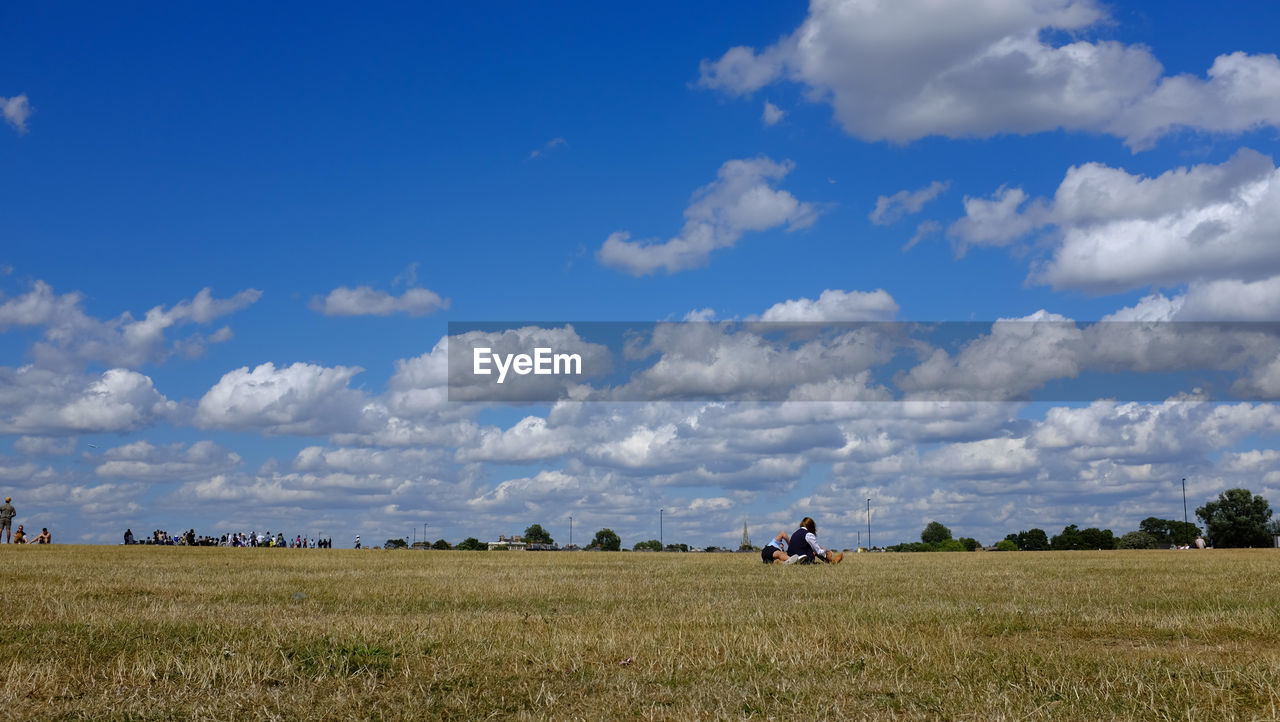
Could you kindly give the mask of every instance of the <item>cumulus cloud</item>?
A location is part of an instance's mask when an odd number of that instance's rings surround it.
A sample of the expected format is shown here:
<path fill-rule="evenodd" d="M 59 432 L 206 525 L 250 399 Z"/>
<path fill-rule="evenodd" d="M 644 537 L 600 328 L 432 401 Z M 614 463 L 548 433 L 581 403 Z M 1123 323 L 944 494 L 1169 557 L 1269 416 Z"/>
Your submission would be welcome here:
<path fill-rule="evenodd" d="M 63 456 L 74 453 L 77 441 L 76 437 L 67 437 L 63 438 L 40 436 L 22 436 L 14 442 L 14 449 L 25 456 L 52 456 L 56 455 Z"/>
<path fill-rule="evenodd" d="M 75 433 L 135 431 L 176 414 L 179 407 L 158 392 L 149 377 L 127 369 L 110 369 L 95 377 L 61 373 L 31 366 L 16 368 L 0 368 L 0 433 L 53 435 Z"/>
<path fill-rule="evenodd" d="M 1133 306 L 1123 308 L 1105 317 L 1103 321 L 1127 321 L 1150 322 L 1173 321 L 1183 322 L 1202 321 L 1230 321 L 1271 322 L 1280 317 L 1280 275 L 1257 281 L 1244 281 L 1233 279 L 1191 282 L 1184 293 L 1168 296 L 1158 292 L 1146 296 Z"/>
<path fill-rule="evenodd" d="M 1048 234 L 1052 256 L 1032 271 L 1031 280 L 1061 289 L 1081 289 L 1097 292 L 1116 292 L 1152 285 L 1169 285 L 1221 279 L 1256 281 L 1280 273 L 1280 235 L 1280 171 L 1270 158 L 1245 148 L 1220 165 L 1206 164 L 1172 170 L 1150 179 L 1095 162 L 1070 168 L 1052 199 L 1031 199 L 1019 188 L 1001 188 L 992 199 L 965 198 L 966 216 L 953 224 L 948 233 L 965 247 L 969 245 L 1007 245 L 1036 231 Z"/>
<path fill-rule="evenodd" d="M 802 298 L 784 301 L 771 306 L 758 319 L 764 322 L 843 322 L 888 321 L 894 318 L 900 307 L 889 293 L 882 289 L 867 292 L 827 289 L 816 299 Z"/>
<path fill-rule="evenodd" d="M 657 358 L 630 376 L 627 382 L 602 398 L 642 400 L 714 398 L 744 400 L 785 400 L 797 393 L 808 399 L 807 389 L 816 384 L 825 393 L 839 391 L 839 400 L 872 400 L 885 398 L 887 391 L 871 381 L 867 370 L 892 358 L 900 342 L 894 327 L 878 324 L 836 325 L 829 329 L 798 329 L 800 336 L 774 334 L 777 328 L 750 323 L 742 325 L 726 323 L 656 324 L 646 338 L 637 338 L 627 351 L 633 359 Z M 775 317 L 831 312 L 837 314 L 858 306 L 862 300 L 831 297 L 825 307 L 797 305 L 775 311 Z"/>
<path fill-rule="evenodd" d="M 927 203 L 935 199 L 950 187 L 950 182 L 934 181 L 927 186 L 916 191 L 902 190 L 890 196 L 878 196 L 875 209 L 869 214 L 869 220 L 875 225 L 889 225 L 899 220 L 904 216 L 920 212 Z"/>
<path fill-rule="evenodd" d="M 1064 317 L 1042 311 L 1021 319 L 1001 319 L 993 324 L 989 333 L 969 340 L 955 356 L 942 348 L 936 348 L 919 364 L 896 378 L 897 385 L 911 396 L 927 398 L 936 393 L 943 393 L 946 398 L 985 400 L 1014 400 L 1054 379 L 1076 378 L 1084 363 L 1080 349 L 1084 332 Z"/>
<path fill-rule="evenodd" d="M 786 114 L 783 110 L 769 101 L 765 101 L 762 116 L 762 121 L 764 125 L 770 127 L 778 124 L 783 119 Z"/>
<path fill-rule="evenodd" d="M 278 369 L 269 361 L 254 368 L 243 367 L 225 374 L 198 402 L 194 420 L 198 427 L 237 430 L 257 430 L 270 433 L 315 434 L 354 430 L 359 425 L 362 410 L 367 401 L 365 394 L 348 386 L 351 379 L 364 369 L 357 367 L 327 367 L 300 362 Z"/>
<path fill-rule="evenodd" d="M 818 211 L 812 204 L 798 201 L 789 191 L 774 189 L 772 184 L 787 175 L 794 167 L 790 161 L 778 162 L 761 157 L 753 159 L 732 160 L 722 164 L 715 181 L 699 189 L 684 213 L 685 223 L 679 235 L 666 241 L 631 241 L 629 232 L 619 231 L 609 236 L 596 255 L 601 264 L 638 276 L 662 271 L 673 273 L 706 265 L 713 250 L 733 246 L 746 232 L 768 230 L 785 225 L 789 231 L 808 227 L 816 220 Z"/>
<path fill-rule="evenodd" d="M 987 137 L 1002 133 L 1027 134 L 1060 129 L 1116 134 L 1135 149 L 1147 147 L 1161 135 L 1182 127 L 1212 132 L 1236 132 L 1280 123 L 1280 65 L 1275 56 L 1234 53 L 1217 57 L 1204 79 L 1186 75 L 1165 77 L 1160 63 L 1146 47 L 1107 41 L 1078 40 L 1055 46 L 1048 39 L 1058 33 L 1079 34 L 1110 20 L 1103 6 L 1093 0 L 1001 0 L 979 3 L 941 3 L 930 0 L 812 0 L 807 17 L 797 30 L 761 51 L 734 46 L 718 59 L 701 61 L 700 85 L 740 96 L 781 80 L 800 84 L 811 101 L 829 103 L 844 130 L 857 138 L 905 143 L 928 136 Z"/>
<path fill-rule="evenodd" d="M 200 441 L 188 446 L 180 442 L 161 446 L 156 446 L 144 440 L 106 450 L 99 458 L 94 474 L 103 477 L 142 482 L 166 482 L 192 479 L 233 469 L 241 464 L 241 457 L 237 453 L 230 451 L 211 441 Z"/>
<path fill-rule="evenodd" d="M 28 97 L 24 93 L 10 98 L 0 97 L 0 110 L 6 122 L 20 134 L 24 134 L 28 131 L 26 122 L 32 112 Z"/>
<path fill-rule="evenodd" d="M 486 461 L 504 463 L 524 463 L 563 456 L 576 448 L 575 441 L 583 436 L 583 430 L 572 427 L 557 427 L 549 425 L 544 417 L 528 416 L 507 429 L 488 427 L 481 432 L 477 444 L 457 450 L 458 461 Z"/>
<path fill-rule="evenodd" d="M 383 291 L 376 290 L 368 286 L 359 286 L 352 288 L 344 286 L 332 290 L 325 298 L 313 297 L 310 307 L 314 310 L 329 316 L 355 316 L 366 315 L 385 316 L 397 313 L 405 313 L 413 317 L 428 315 L 438 310 L 450 308 L 450 301 L 425 288 L 408 288 L 398 297 Z"/>
<path fill-rule="evenodd" d="M 171 342 L 165 335 L 172 328 L 192 323 L 204 324 L 252 305 L 261 297 L 261 290 L 247 289 L 225 299 L 214 298 L 209 288 L 202 289 L 193 299 L 181 301 L 169 308 L 155 306 L 139 320 L 127 311 L 114 319 L 103 321 L 84 314 L 81 306 L 84 296 L 76 292 L 58 295 L 46 282 L 37 281 L 29 292 L 0 304 L 0 331 L 13 327 L 45 327 L 42 341 L 32 346 L 31 353 L 43 366 L 64 367 L 77 362 L 96 361 L 116 366 L 136 367 L 148 362 L 160 362 L 176 353 L 198 357 L 207 344 L 225 341 L 232 336 L 227 327 L 207 336 L 197 335 Z"/>

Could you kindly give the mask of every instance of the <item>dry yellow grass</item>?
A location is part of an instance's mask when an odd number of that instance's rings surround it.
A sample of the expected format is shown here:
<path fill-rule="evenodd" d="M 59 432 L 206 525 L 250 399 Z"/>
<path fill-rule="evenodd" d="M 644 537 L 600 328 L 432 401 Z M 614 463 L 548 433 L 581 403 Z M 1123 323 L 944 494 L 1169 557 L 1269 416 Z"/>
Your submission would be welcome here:
<path fill-rule="evenodd" d="M 764 567 L 755 555 L 702 554 L 421 552 L 0 546 L 4 612 L 0 628 L 1 709 L 12 719 L 656 718 L 1153 719 L 1280 719 L 1280 551 L 1000 553 L 852 555 L 841 566 Z"/>

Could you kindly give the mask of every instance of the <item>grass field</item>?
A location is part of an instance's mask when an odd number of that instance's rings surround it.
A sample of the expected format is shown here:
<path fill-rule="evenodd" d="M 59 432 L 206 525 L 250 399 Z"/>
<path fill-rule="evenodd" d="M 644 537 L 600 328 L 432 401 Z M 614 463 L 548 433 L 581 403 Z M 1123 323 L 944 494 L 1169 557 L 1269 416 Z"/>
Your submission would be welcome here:
<path fill-rule="evenodd" d="M 749 554 L 533 553 L 2 546 L 4 616 L 0 622 L 1 710 L 10 719 L 603 718 L 741 718 L 1166 719 L 1280 719 L 1280 551 L 853 554 L 841 566 L 765 567 Z"/>

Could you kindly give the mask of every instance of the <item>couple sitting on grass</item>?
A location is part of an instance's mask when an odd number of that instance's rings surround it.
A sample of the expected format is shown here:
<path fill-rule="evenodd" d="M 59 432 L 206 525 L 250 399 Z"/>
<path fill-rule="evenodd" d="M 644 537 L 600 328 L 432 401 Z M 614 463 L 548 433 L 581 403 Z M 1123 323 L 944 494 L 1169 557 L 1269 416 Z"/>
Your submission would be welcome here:
<path fill-rule="evenodd" d="M 843 557 L 842 553 L 827 551 L 820 546 L 816 537 L 816 523 L 811 517 L 805 517 L 800 523 L 799 528 L 789 536 L 782 531 L 762 549 L 762 561 L 766 564 L 811 564 L 816 562 L 839 563 Z"/>

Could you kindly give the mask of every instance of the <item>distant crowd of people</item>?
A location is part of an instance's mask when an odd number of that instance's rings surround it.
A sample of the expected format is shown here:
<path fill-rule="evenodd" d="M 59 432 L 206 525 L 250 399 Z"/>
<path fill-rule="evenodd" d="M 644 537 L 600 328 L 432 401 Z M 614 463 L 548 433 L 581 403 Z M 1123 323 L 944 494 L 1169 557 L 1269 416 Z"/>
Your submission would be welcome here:
<path fill-rule="evenodd" d="M 302 548 L 332 548 L 332 538 L 314 537 L 299 535 L 289 538 L 282 533 L 259 533 L 255 531 L 227 533 L 217 537 L 205 535 L 197 535 L 193 528 L 176 536 L 162 530 L 156 530 L 148 537 L 137 539 L 130 528 L 124 534 L 124 545 L 139 544 L 178 546 Z"/>

